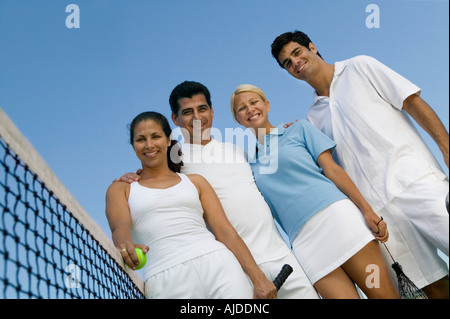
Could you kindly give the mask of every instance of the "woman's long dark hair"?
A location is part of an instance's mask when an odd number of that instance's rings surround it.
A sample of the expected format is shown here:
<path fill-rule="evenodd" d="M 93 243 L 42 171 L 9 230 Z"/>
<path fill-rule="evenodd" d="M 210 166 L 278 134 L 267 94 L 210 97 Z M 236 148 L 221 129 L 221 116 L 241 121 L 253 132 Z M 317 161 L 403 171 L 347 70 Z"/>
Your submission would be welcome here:
<path fill-rule="evenodd" d="M 169 138 L 172 131 L 168 122 L 167 118 L 161 114 L 157 112 L 150 111 L 141 113 L 135 117 L 129 126 L 130 138 L 130 144 L 133 145 L 134 143 L 134 132 L 136 125 L 145 120 L 152 120 L 158 123 L 161 127 L 166 137 Z M 181 156 L 182 154 L 180 144 L 175 140 L 171 140 L 171 144 L 167 151 L 168 167 L 174 172 L 180 172 L 183 163 L 181 160 Z"/>

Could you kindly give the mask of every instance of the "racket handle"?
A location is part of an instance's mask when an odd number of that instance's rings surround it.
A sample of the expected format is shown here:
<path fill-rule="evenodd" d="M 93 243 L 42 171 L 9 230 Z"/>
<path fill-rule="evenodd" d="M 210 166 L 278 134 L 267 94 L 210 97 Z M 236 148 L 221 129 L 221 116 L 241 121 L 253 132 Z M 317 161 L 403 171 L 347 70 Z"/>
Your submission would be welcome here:
<path fill-rule="evenodd" d="M 288 277 L 293 271 L 292 267 L 288 264 L 284 264 L 280 272 L 274 280 L 273 282 L 277 289 L 277 291 L 279 290 Z"/>

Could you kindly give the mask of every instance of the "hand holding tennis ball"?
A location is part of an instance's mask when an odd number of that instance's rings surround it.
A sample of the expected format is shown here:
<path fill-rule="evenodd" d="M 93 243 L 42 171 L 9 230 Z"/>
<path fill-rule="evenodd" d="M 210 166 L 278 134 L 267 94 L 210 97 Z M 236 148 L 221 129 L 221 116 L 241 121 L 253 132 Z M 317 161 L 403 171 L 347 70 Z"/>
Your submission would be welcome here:
<path fill-rule="evenodd" d="M 139 264 L 136 266 L 136 270 L 138 270 L 144 267 L 146 263 L 147 259 L 147 257 L 142 250 L 142 249 L 136 247 L 135 250 L 137 256 L 139 260 Z"/>
<path fill-rule="evenodd" d="M 131 253 L 125 248 L 121 249 L 120 251 L 123 258 L 127 266 L 134 270 L 138 270 L 143 268 L 145 266 L 147 259 L 145 252 L 149 251 L 147 246 L 142 246 L 145 248 L 135 247 L 134 255 L 131 251 Z"/>

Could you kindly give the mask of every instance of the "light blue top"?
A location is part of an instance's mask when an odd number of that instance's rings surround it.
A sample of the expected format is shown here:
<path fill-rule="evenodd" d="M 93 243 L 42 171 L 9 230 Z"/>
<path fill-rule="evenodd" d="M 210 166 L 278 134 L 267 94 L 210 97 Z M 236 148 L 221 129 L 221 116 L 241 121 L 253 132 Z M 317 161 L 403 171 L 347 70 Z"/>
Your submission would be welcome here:
<path fill-rule="evenodd" d="M 270 207 L 275 218 L 289 237 L 291 244 L 302 227 L 312 216 L 322 209 L 335 202 L 347 198 L 325 175 L 317 163 L 317 157 L 326 150 L 334 151 L 336 144 L 330 139 L 306 120 L 300 120 L 285 130 L 282 123 L 265 136 L 265 145 L 258 144 L 255 159 L 249 159 L 257 185 Z"/>

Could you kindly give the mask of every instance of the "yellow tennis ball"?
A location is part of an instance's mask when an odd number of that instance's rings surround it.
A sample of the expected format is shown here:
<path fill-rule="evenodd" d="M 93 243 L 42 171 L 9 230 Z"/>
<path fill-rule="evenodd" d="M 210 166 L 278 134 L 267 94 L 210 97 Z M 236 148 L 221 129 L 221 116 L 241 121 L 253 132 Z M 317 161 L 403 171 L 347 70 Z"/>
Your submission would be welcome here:
<path fill-rule="evenodd" d="M 144 267 L 146 263 L 147 259 L 146 254 L 143 253 L 142 249 L 138 248 L 135 248 L 135 251 L 137 256 L 139 260 L 139 264 L 136 267 L 137 271 L 138 270 Z"/>

